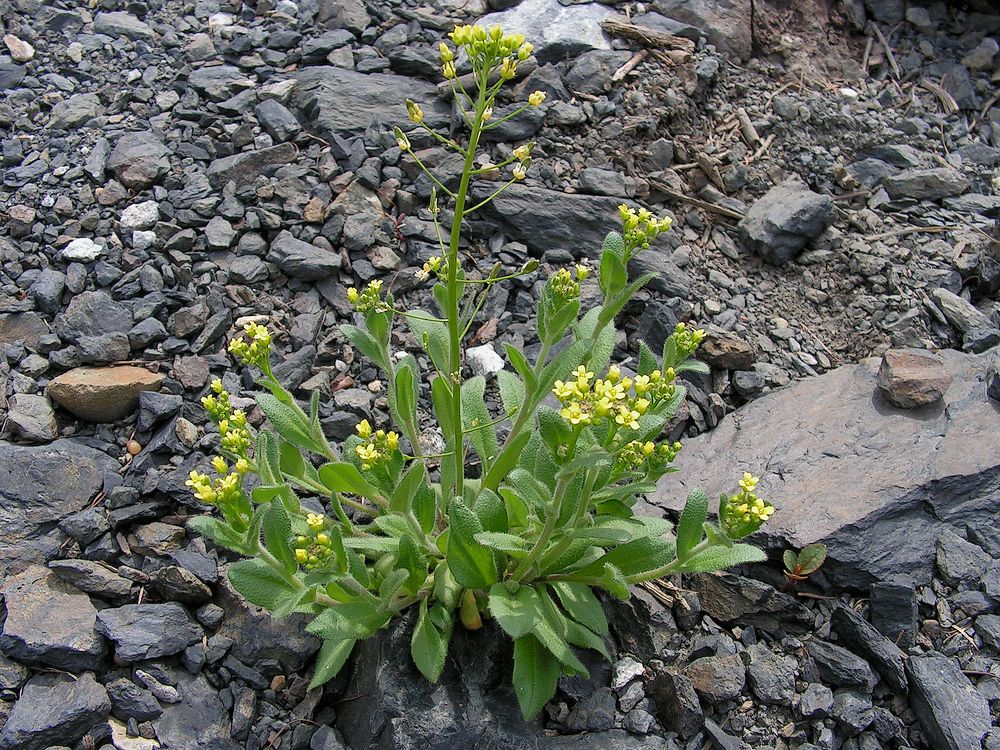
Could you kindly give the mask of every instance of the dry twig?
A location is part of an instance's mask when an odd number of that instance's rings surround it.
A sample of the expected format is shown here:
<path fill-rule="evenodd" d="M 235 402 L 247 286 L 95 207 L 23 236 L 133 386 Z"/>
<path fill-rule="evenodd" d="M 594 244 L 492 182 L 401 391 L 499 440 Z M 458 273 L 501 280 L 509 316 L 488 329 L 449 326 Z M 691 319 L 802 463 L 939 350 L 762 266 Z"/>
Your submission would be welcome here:
<path fill-rule="evenodd" d="M 602 28 L 609 34 L 632 39 L 637 41 L 650 48 L 659 47 L 693 53 L 696 44 L 690 40 L 650 28 L 622 21 L 614 17 L 604 20 L 601 24 Z"/>
<path fill-rule="evenodd" d="M 650 186 L 670 198 L 684 202 L 707 211 L 721 215 L 738 221 L 744 218 L 743 214 L 735 210 L 716 205 L 692 196 L 688 196 L 674 190 L 664 183 L 654 179 L 649 179 Z"/>

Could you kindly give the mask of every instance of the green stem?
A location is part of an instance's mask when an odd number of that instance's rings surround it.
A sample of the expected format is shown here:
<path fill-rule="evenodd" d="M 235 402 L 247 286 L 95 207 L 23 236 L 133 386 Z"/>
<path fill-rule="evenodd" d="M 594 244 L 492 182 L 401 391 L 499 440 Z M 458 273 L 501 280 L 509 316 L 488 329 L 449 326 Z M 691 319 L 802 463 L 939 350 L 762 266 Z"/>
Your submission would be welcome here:
<path fill-rule="evenodd" d="M 258 540 L 258 553 L 259 557 L 279 574 L 281 578 L 294 588 L 298 590 L 304 590 L 306 587 L 304 583 L 293 574 L 288 574 L 285 569 L 282 563 L 275 558 Z"/>
<path fill-rule="evenodd" d="M 461 497 L 464 491 L 464 443 L 461 396 L 461 368 L 462 364 L 461 339 L 462 334 L 459 317 L 461 289 L 458 277 L 458 253 L 462 221 L 482 125 L 482 115 L 486 105 L 485 86 L 480 82 L 479 95 L 458 193 L 455 197 L 455 208 L 451 231 L 448 259 L 447 312 L 450 346 L 450 362 L 449 385 L 451 392 L 454 430 L 453 441 L 456 480 L 453 495 Z"/>
<path fill-rule="evenodd" d="M 693 548 L 684 562 L 677 558 L 663 566 L 654 570 L 625 577 L 625 580 L 630 584 L 640 583 L 657 579 L 681 571 L 686 561 L 713 545 L 707 538 Z"/>
<path fill-rule="evenodd" d="M 573 541 L 568 532 L 577 527 L 589 508 L 590 500 L 598 473 L 597 469 L 588 469 L 586 475 L 583 489 L 581 493 L 579 504 L 570 522 L 563 530 L 564 536 L 550 552 L 546 554 L 543 560 L 543 567 L 557 560 L 568 548 Z"/>
<path fill-rule="evenodd" d="M 547 510 L 545 523 L 538 539 L 527 555 L 519 564 L 512 575 L 511 580 L 519 583 L 530 571 L 532 567 L 544 552 L 554 532 L 559 517 L 562 500 L 574 474 L 570 473 L 560 477 L 551 503 Z"/>

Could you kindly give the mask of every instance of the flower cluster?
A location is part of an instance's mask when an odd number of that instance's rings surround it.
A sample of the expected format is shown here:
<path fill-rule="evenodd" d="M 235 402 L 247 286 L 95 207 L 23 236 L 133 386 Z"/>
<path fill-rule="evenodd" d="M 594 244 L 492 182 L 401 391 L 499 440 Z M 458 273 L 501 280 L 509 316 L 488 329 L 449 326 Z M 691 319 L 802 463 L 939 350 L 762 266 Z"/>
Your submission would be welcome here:
<path fill-rule="evenodd" d="M 269 358 L 272 340 L 271 334 L 266 327 L 255 322 L 251 322 L 244 325 L 245 337 L 232 338 L 227 349 L 246 365 L 254 365 L 260 368 L 266 370 L 269 364 Z"/>
<path fill-rule="evenodd" d="M 627 253 L 635 249 L 648 249 L 650 242 L 661 233 L 669 230 L 672 224 L 672 220 L 669 216 L 658 220 L 647 208 L 634 209 L 625 204 L 619 204 L 619 210 L 621 219 L 623 223 L 623 232 Z"/>
<path fill-rule="evenodd" d="M 198 500 L 206 504 L 225 505 L 231 505 L 241 499 L 242 493 L 242 478 L 250 469 L 249 462 L 243 458 L 239 459 L 231 470 L 225 459 L 217 455 L 212 461 L 212 466 L 219 475 L 214 480 L 207 475 L 196 470 L 191 471 L 185 485 L 191 488 L 193 493 Z"/>
<path fill-rule="evenodd" d="M 580 282 L 588 278 L 590 271 L 585 265 L 577 264 L 574 269 L 575 274 L 567 269 L 561 269 L 552 276 L 549 281 L 550 287 L 553 293 L 559 298 L 566 301 L 578 298 L 580 294 Z"/>
<path fill-rule="evenodd" d="M 325 530 L 327 525 L 325 517 L 319 514 L 307 513 L 306 520 L 309 531 L 308 535 L 297 535 L 293 541 L 295 559 L 303 568 L 310 570 L 320 567 L 328 560 L 332 551 L 331 537 Z"/>
<path fill-rule="evenodd" d="M 220 379 L 215 379 L 211 384 L 211 393 L 201 399 L 201 403 L 212 421 L 217 424 L 221 438 L 221 445 L 222 449 L 246 461 L 252 441 L 246 414 L 243 410 L 231 408 L 229 393 L 225 389 Z"/>
<path fill-rule="evenodd" d="M 374 310 L 378 311 L 382 309 L 384 305 L 381 299 L 381 292 L 383 284 L 382 280 L 373 280 L 360 292 L 354 287 L 348 288 L 347 293 L 348 300 L 355 308 L 358 312 L 365 313 Z"/>
<path fill-rule="evenodd" d="M 705 331 L 701 329 L 689 330 L 683 322 L 679 322 L 676 326 L 673 335 L 675 345 L 677 354 L 677 361 L 681 362 L 691 356 L 697 349 L 703 340 L 705 335 Z"/>
<path fill-rule="evenodd" d="M 660 473 L 669 463 L 673 462 L 682 447 L 681 442 L 655 444 L 651 441 L 631 441 L 622 447 L 616 457 L 616 466 L 619 470 L 636 472 L 645 471 L 649 473 Z"/>
<path fill-rule="evenodd" d="M 526 42 L 523 34 L 505 34 L 501 26 L 493 26 L 488 29 L 478 25 L 459 25 L 448 35 L 457 48 L 465 51 L 474 70 L 481 71 L 491 74 L 498 68 L 499 77 L 506 82 L 516 77 L 518 63 L 527 60 L 533 52 L 533 46 Z M 450 80 L 456 79 L 455 53 L 444 41 L 439 44 L 443 76 Z M 547 96 L 541 91 L 535 91 L 528 96 L 529 106 L 540 106 Z"/>
<path fill-rule="evenodd" d="M 650 399 L 655 406 L 668 401 L 674 397 L 676 390 L 676 371 L 672 368 L 668 368 L 664 373 L 657 369 L 646 375 L 638 375 L 633 382 L 633 388 L 637 395 Z"/>
<path fill-rule="evenodd" d="M 439 256 L 432 256 L 428 261 L 424 263 L 422 268 L 416 272 L 416 277 L 422 281 L 426 281 L 432 273 L 441 278 L 447 277 L 447 260 Z"/>
<path fill-rule="evenodd" d="M 639 429 L 641 416 L 646 413 L 652 404 L 651 400 L 638 394 L 632 395 L 634 380 L 622 377 L 618 366 L 612 366 L 604 379 L 598 379 L 591 384 L 594 374 L 581 365 L 572 373 L 575 379 L 565 382 L 557 380 L 552 391 L 562 405 L 561 416 L 574 426 L 598 424 L 607 419 L 619 427 L 623 426 L 635 430 Z"/>
<path fill-rule="evenodd" d="M 397 433 L 392 431 L 387 432 L 381 429 L 373 432 L 370 424 L 366 418 L 356 426 L 357 435 L 364 441 L 355 447 L 355 452 L 361 462 L 361 468 L 367 471 L 388 461 L 399 446 L 399 437 Z"/>
<path fill-rule="evenodd" d="M 738 483 L 740 490 L 735 496 L 723 496 L 720 506 L 719 517 L 724 532 L 732 539 L 739 539 L 748 535 L 759 529 L 775 511 L 774 506 L 758 497 L 754 492 L 760 479 L 749 473 L 744 473 L 742 478 Z"/>

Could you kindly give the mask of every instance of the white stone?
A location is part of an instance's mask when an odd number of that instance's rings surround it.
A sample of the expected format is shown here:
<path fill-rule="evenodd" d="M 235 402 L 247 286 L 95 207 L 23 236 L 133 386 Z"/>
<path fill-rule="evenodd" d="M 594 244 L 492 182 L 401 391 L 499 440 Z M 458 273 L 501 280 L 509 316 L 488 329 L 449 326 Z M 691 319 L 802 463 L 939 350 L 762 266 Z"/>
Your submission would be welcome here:
<path fill-rule="evenodd" d="M 76 238 L 66 245 L 62 252 L 62 256 L 65 260 L 84 262 L 89 262 L 95 260 L 104 252 L 104 248 L 88 238 Z"/>
<path fill-rule="evenodd" d="M 149 248 L 153 246 L 157 239 L 156 232 L 151 230 L 139 230 L 132 233 L 132 248 L 137 251 L 141 251 Z"/>
<path fill-rule="evenodd" d="M 119 220 L 120 230 L 124 233 L 151 229 L 159 219 L 158 203 L 154 201 L 146 201 L 125 207 Z"/>
<path fill-rule="evenodd" d="M 155 100 L 158 107 L 162 110 L 170 110 L 180 101 L 180 97 L 178 93 L 172 89 L 160 93 L 155 96 Z"/>
<path fill-rule="evenodd" d="M 84 48 L 82 44 L 78 42 L 73 42 L 66 47 L 66 52 L 71 61 L 78 63 L 82 62 L 84 50 Z"/>
<path fill-rule="evenodd" d="M 266 84 L 259 89 L 258 93 L 261 99 L 275 99 L 282 103 L 286 103 L 298 82 L 294 78 Z"/>
<path fill-rule="evenodd" d="M 475 375 L 481 375 L 488 378 L 493 376 L 500 371 L 504 369 L 504 361 L 490 343 L 480 346 L 467 349 L 467 363 Z"/>
<path fill-rule="evenodd" d="M 211 15 L 208 20 L 209 30 L 214 32 L 225 27 L 232 26 L 234 23 L 234 18 L 231 14 L 219 12 Z"/>
<path fill-rule="evenodd" d="M 11 34 L 3 35 L 3 41 L 10 53 L 11 57 L 15 62 L 22 63 L 32 60 L 35 52 L 34 47 L 28 43 Z"/>

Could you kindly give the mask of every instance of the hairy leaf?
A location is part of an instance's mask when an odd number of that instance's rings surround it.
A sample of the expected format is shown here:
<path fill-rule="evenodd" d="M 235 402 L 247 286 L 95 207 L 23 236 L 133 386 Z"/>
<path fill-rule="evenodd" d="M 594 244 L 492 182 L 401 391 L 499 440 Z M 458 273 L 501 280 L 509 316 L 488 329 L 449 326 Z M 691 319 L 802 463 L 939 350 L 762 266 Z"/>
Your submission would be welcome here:
<path fill-rule="evenodd" d="M 497 581 L 498 575 L 493 552 L 476 541 L 475 535 L 482 532 L 483 528 L 477 516 L 459 498 L 453 498 L 449 506 L 449 515 L 450 525 L 447 552 L 448 565 L 456 581 L 465 588 L 478 589 L 487 589 Z"/>
<path fill-rule="evenodd" d="M 228 576 L 234 588 L 250 602 L 266 609 L 279 617 L 292 612 L 303 594 L 303 590 L 293 586 L 267 563 L 256 558 L 234 562 L 228 569 Z"/>
<path fill-rule="evenodd" d="M 520 586 L 513 595 L 504 584 L 497 583 L 489 589 L 488 604 L 490 612 L 504 631 L 513 638 L 519 638 L 532 631 L 542 616 L 539 598 L 535 589 L 529 586 Z"/>
<path fill-rule="evenodd" d="M 515 640 L 513 682 L 523 717 L 527 720 L 534 718 L 555 694 L 560 674 L 560 666 L 558 660 L 533 636 L 529 634 Z"/>
<path fill-rule="evenodd" d="M 484 397 L 486 381 L 482 376 L 476 376 L 463 383 L 461 388 L 462 406 L 466 433 L 479 458 L 483 468 L 482 473 L 486 474 L 499 452 L 499 448 L 495 428 L 490 424 L 491 419 L 484 402 Z"/>
<path fill-rule="evenodd" d="M 453 615 L 440 604 L 436 604 L 429 610 L 427 600 L 420 601 L 418 619 L 411 638 L 411 656 L 416 666 L 426 679 L 432 683 L 437 682 L 444 668 L 452 629 Z"/>
<path fill-rule="evenodd" d="M 677 528 L 677 556 L 682 562 L 688 558 L 695 546 L 701 542 L 708 506 L 708 499 L 705 492 L 697 490 L 690 493 L 680 518 Z"/>
<path fill-rule="evenodd" d="M 279 499 L 275 498 L 264 513 L 262 526 L 266 548 L 283 566 L 286 573 L 290 574 L 298 568 L 290 545 L 291 525 L 287 512 Z"/>
<path fill-rule="evenodd" d="M 501 399 L 504 410 L 508 413 L 518 410 L 523 406 L 526 394 L 525 385 L 521 378 L 507 370 L 501 370 L 497 375 Z"/>
<path fill-rule="evenodd" d="M 509 553 L 526 553 L 531 549 L 532 545 L 530 541 L 512 534 L 499 532 L 484 531 L 475 534 L 476 541 L 485 546 L 498 551 Z"/>
<path fill-rule="evenodd" d="M 336 640 L 328 639 L 323 641 L 316 661 L 314 675 L 307 689 L 311 690 L 321 686 L 337 675 L 349 657 L 356 642 L 355 640 Z"/>
<path fill-rule="evenodd" d="M 371 636 L 390 620 L 391 614 L 375 604 L 362 600 L 354 600 L 327 608 L 308 624 L 306 631 L 325 639 L 348 639 L 359 640 Z"/>
<path fill-rule="evenodd" d="M 798 572 L 803 575 L 808 575 L 816 571 L 824 563 L 827 556 L 827 548 L 825 545 L 816 543 L 805 546 L 798 554 L 797 559 Z"/>
<path fill-rule="evenodd" d="M 320 467 L 318 471 L 321 482 L 332 492 L 344 492 L 358 495 L 372 499 L 380 497 L 382 493 L 361 474 L 357 467 L 352 464 L 344 462 L 330 462 Z"/>
<path fill-rule="evenodd" d="M 682 571 L 695 573 L 721 570 L 741 564 L 767 561 L 767 554 L 762 550 L 749 544 L 735 544 L 731 547 L 712 547 L 687 560 L 682 567 Z"/>

